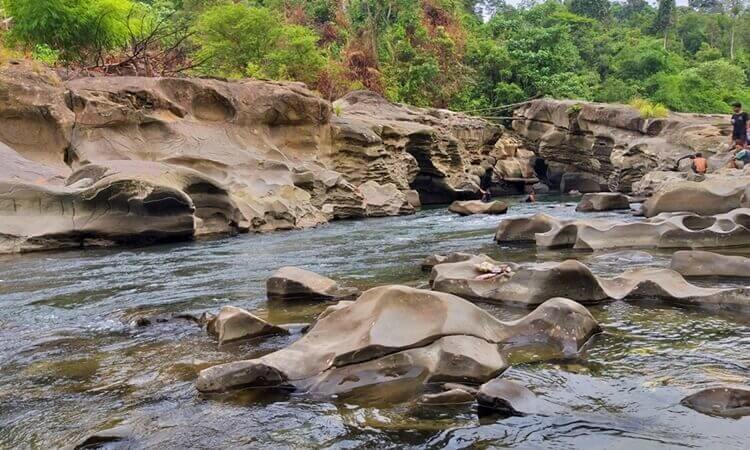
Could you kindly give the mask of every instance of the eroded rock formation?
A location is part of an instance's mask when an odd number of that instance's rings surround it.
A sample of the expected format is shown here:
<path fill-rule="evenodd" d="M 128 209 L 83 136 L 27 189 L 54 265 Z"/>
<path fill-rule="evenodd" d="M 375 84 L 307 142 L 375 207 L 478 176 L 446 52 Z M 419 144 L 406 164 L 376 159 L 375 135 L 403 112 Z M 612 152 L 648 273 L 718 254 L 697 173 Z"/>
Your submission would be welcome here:
<path fill-rule="evenodd" d="M 690 213 L 663 213 L 650 219 L 634 221 L 622 221 L 603 219 L 563 219 L 541 213 L 528 217 L 522 217 L 503 220 L 498 227 L 494 240 L 501 244 L 519 242 L 535 242 L 537 246 L 553 248 L 571 247 L 578 249 L 607 249 L 632 247 L 655 248 L 699 248 L 743 246 L 750 243 L 750 209 L 740 208 L 727 213 L 710 216 L 702 216 Z"/>
<path fill-rule="evenodd" d="M 485 311 L 453 295 L 399 286 L 384 286 L 368 290 L 354 302 L 330 311 L 323 317 L 319 318 L 306 335 L 286 348 L 256 359 L 219 365 L 203 370 L 195 385 L 201 392 L 215 392 L 247 387 L 286 387 L 324 396 L 349 394 L 368 388 L 376 387 L 381 396 L 397 385 L 411 396 L 419 392 L 424 383 L 444 381 L 483 383 L 503 372 L 508 367 L 502 352 L 531 345 L 546 347 L 555 354 L 575 354 L 599 327 L 585 307 L 565 298 L 549 300 L 525 317 L 513 322 L 501 322 Z"/>
<path fill-rule="evenodd" d="M 451 204 L 448 209 L 451 212 L 464 216 L 479 214 L 493 215 L 506 214 L 508 207 L 504 202 L 498 201 L 484 202 L 480 200 L 471 200 L 469 201 L 456 201 Z"/>
<path fill-rule="evenodd" d="M 288 331 L 282 328 L 271 324 L 243 309 L 231 306 L 225 306 L 221 308 L 220 312 L 207 323 L 207 332 L 218 339 L 219 345 L 231 341 L 275 334 L 288 334 Z"/>
<path fill-rule="evenodd" d="M 665 212 L 691 212 L 702 215 L 711 215 L 725 213 L 741 207 L 747 189 L 750 184 L 750 177 L 744 176 L 715 176 L 703 181 L 687 181 L 667 183 L 663 185 L 649 198 L 642 205 L 642 214 L 647 217 L 652 217 Z"/>
<path fill-rule="evenodd" d="M 677 165 L 677 161 L 684 156 L 700 151 L 705 153 L 725 148 L 729 131 L 728 116 L 670 113 L 667 118 L 643 119 L 637 110 L 629 106 L 581 102 L 569 100 L 538 99 L 527 103 L 514 112 L 513 128 L 544 160 L 544 164 L 537 168 L 537 173 L 553 188 L 559 188 L 563 174 L 571 172 L 582 172 L 594 176 L 601 186 L 613 191 L 630 192 L 633 184 L 649 172 L 656 170 L 673 170 Z"/>
<path fill-rule="evenodd" d="M 497 262 L 486 256 L 479 256 L 462 262 L 437 264 L 432 270 L 431 285 L 434 290 L 450 293 L 468 299 L 529 306 L 538 305 L 553 297 L 564 297 L 585 304 L 595 303 L 610 299 L 627 299 L 654 298 L 680 305 L 695 306 L 710 309 L 723 309 L 735 311 L 750 311 L 750 290 L 745 288 L 717 289 L 703 288 L 690 284 L 678 273 L 669 269 L 654 269 L 650 268 L 629 270 L 614 278 L 606 278 L 595 276 L 587 266 L 575 260 L 526 266 Z M 496 267 L 509 266 L 511 271 L 497 271 L 497 276 L 487 277 L 486 266 Z"/>
<path fill-rule="evenodd" d="M 0 155 L 5 162 L 0 174 L 0 252 L 192 238 L 204 234 L 306 228 L 332 220 L 413 213 L 421 198 L 424 203 L 478 197 L 478 170 L 491 159 L 503 129 L 480 119 L 441 110 L 412 108 L 392 104 L 372 93 L 352 93 L 337 103 L 338 116 L 331 105 L 299 84 L 249 80 L 236 83 L 212 79 L 118 77 L 77 79 L 63 83 L 53 72 L 17 60 L 0 67 Z"/>
<path fill-rule="evenodd" d="M 628 198 L 626 195 L 618 193 L 588 193 L 583 196 L 576 208 L 576 211 L 583 212 L 594 212 L 616 210 L 626 210 L 630 209 L 630 203 Z"/>
<path fill-rule="evenodd" d="M 358 290 L 353 288 L 346 288 L 341 286 L 333 279 L 296 267 L 281 267 L 266 282 L 267 297 L 272 300 L 290 300 L 337 301 L 356 297 Z"/>
<path fill-rule="evenodd" d="M 739 256 L 723 255 L 705 251 L 679 251 L 674 253 L 671 262 L 670 268 L 685 276 L 750 277 L 750 258 Z"/>

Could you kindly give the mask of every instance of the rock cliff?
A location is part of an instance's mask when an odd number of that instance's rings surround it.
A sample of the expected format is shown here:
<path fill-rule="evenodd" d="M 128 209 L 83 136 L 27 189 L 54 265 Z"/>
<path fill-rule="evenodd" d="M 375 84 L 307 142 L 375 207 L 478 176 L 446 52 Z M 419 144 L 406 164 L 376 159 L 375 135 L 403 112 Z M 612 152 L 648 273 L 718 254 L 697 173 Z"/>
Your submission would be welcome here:
<path fill-rule="evenodd" d="M 304 228 L 332 220 L 413 213 L 415 205 L 478 197 L 478 182 L 484 166 L 495 163 L 502 128 L 487 121 L 443 110 L 414 108 L 391 103 L 373 93 L 353 92 L 332 105 L 299 84 L 251 80 L 234 82 L 211 79 L 122 77 L 77 79 L 63 83 L 51 70 L 14 60 L 0 69 L 0 154 L 5 162 L 0 171 L 0 253 L 55 248 L 192 238 L 199 235 Z"/>
<path fill-rule="evenodd" d="M 553 188 L 559 188 L 563 174 L 577 172 L 594 176 L 603 189 L 630 193 L 634 183 L 651 171 L 677 169 L 679 158 L 699 151 L 709 156 L 727 149 L 729 138 L 729 120 L 728 116 L 671 113 L 665 118 L 644 119 L 636 109 L 626 105 L 619 105 L 541 99 L 528 102 L 514 112 L 513 128 L 537 154 L 545 162 L 536 165 L 537 174 Z M 681 168 L 685 171 L 690 161 L 683 161 Z"/>

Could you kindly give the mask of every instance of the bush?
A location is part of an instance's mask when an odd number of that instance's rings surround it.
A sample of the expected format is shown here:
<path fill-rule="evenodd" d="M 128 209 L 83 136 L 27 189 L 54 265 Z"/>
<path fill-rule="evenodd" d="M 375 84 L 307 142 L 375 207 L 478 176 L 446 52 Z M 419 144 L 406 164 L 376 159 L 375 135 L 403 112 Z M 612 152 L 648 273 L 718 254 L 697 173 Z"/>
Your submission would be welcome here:
<path fill-rule="evenodd" d="M 128 13 L 137 6 L 129 0 L 6 0 L 7 14 L 13 18 L 13 26 L 10 33 L 11 42 L 23 44 L 41 49 L 45 56 L 52 57 L 47 49 L 58 51 L 60 59 L 67 60 L 85 59 L 87 55 L 114 48 L 124 43 L 127 37 L 127 22 Z"/>
<path fill-rule="evenodd" d="M 639 111 L 641 118 L 645 119 L 658 118 L 664 118 L 668 116 L 669 110 L 664 105 L 635 97 L 630 103 L 631 106 Z"/>
<path fill-rule="evenodd" d="M 195 42 L 199 49 L 195 54 L 195 59 L 207 62 L 197 70 L 208 75 L 218 75 L 230 78 L 239 78 L 246 76 L 261 78 L 292 79 L 310 83 L 316 80 L 325 63 L 324 59 L 316 44 L 318 37 L 310 30 L 300 25 L 285 25 L 280 15 L 266 8 L 258 7 L 250 7 L 240 4 L 226 4 L 210 8 L 200 16 L 195 27 Z"/>
<path fill-rule="evenodd" d="M 53 65 L 57 63 L 60 56 L 60 52 L 52 48 L 45 44 L 37 44 L 32 52 L 32 58 L 48 65 Z"/>

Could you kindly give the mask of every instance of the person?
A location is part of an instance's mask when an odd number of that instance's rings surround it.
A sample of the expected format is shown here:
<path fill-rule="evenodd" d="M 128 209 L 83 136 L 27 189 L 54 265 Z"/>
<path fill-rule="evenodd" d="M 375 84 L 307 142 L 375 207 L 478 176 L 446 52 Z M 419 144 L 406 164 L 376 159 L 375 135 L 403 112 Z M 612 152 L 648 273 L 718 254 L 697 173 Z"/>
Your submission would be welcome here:
<path fill-rule="evenodd" d="M 491 199 L 491 190 L 493 174 L 497 173 L 493 166 L 488 166 L 485 170 L 484 174 L 480 178 L 480 190 L 482 194 L 482 202 L 489 202 Z M 502 175 L 498 173 L 498 177 L 502 179 Z"/>
<path fill-rule="evenodd" d="M 708 162 L 706 158 L 703 157 L 702 153 L 698 152 L 693 158 L 692 166 L 691 167 L 693 171 L 697 174 L 702 174 L 700 175 L 706 174 L 708 166 Z"/>
<path fill-rule="evenodd" d="M 535 203 L 536 201 L 536 195 L 534 191 L 531 191 L 524 201 L 526 203 Z"/>
<path fill-rule="evenodd" d="M 738 150 L 735 154 L 734 161 L 736 168 L 741 169 L 750 162 L 750 152 L 748 149 L 744 149 L 738 146 L 737 145 Z"/>
<path fill-rule="evenodd" d="M 736 148 L 738 152 L 746 148 L 748 136 L 748 127 L 750 127 L 750 115 L 742 110 L 742 103 L 736 102 L 732 104 L 735 113 L 731 116 L 732 130 L 732 140 L 731 144 Z"/>

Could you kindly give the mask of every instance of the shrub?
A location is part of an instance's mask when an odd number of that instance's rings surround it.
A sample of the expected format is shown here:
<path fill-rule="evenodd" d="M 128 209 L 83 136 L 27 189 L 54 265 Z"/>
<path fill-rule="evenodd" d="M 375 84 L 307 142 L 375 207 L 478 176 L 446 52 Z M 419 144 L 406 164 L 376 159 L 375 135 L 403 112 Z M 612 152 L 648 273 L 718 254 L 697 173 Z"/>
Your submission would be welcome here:
<path fill-rule="evenodd" d="M 645 119 L 658 118 L 664 118 L 668 116 L 669 110 L 664 105 L 635 97 L 630 103 L 631 106 L 639 111 L 641 118 Z"/>

